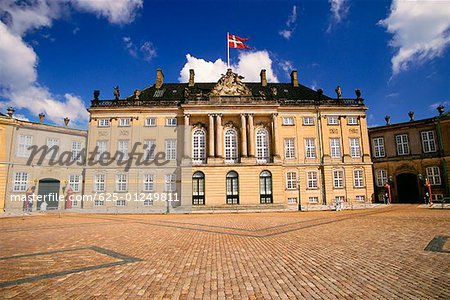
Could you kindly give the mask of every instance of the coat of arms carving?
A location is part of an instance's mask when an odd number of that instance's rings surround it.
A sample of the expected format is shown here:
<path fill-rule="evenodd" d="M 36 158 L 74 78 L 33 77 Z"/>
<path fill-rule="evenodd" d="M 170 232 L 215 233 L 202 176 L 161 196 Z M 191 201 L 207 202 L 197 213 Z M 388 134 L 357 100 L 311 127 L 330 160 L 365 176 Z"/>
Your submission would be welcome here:
<path fill-rule="evenodd" d="M 229 68 L 226 73 L 227 74 L 223 74 L 216 85 L 211 91 L 210 96 L 252 96 L 250 89 L 241 81 L 244 77 L 232 72 Z"/>

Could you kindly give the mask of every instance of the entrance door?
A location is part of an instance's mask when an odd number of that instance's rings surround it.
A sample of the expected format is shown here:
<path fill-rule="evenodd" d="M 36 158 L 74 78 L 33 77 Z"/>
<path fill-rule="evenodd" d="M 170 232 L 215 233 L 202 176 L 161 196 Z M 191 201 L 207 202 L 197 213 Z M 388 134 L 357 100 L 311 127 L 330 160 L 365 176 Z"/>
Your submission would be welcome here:
<path fill-rule="evenodd" d="M 268 171 L 262 171 L 260 175 L 260 203 L 263 204 L 273 203 L 272 192 L 272 177 L 270 172 Z"/>
<path fill-rule="evenodd" d="M 397 185 L 398 203 L 420 203 L 420 197 L 418 183 L 416 175 L 411 173 L 404 173 L 397 176 Z"/>
<path fill-rule="evenodd" d="M 38 192 L 38 201 L 38 205 L 37 209 L 40 210 L 40 205 L 45 201 L 47 205 L 47 210 L 58 209 L 59 200 L 59 196 L 60 182 L 59 180 L 48 178 L 46 178 L 39 181 Z"/>

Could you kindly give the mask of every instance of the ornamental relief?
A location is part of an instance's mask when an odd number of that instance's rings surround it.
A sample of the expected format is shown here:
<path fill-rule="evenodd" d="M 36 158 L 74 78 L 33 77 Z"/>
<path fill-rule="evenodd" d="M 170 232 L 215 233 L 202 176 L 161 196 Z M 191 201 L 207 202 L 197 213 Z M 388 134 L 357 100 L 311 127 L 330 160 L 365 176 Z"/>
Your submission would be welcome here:
<path fill-rule="evenodd" d="M 119 131 L 119 136 L 128 136 L 129 135 L 129 131 L 127 130 L 122 129 L 122 130 Z"/>
<path fill-rule="evenodd" d="M 105 137 L 109 136 L 109 131 L 101 130 L 103 131 L 98 131 L 98 136 L 101 137 Z"/>
<path fill-rule="evenodd" d="M 357 128 L 350 128 L 349 131 L 350 134 L 358 134 L 359 133 L 359 129 Z"/>
<path fill-rule="evenodd" d="M 210 95 L 213 96 L 252 96 L 250 89 L 241 81 L 244 77 L 241 76 L 236 73 L 233 73 L 231 69 L 228 69 L 226 73 L 221 77 L 215 87 L 211 90 Z"/>
<path fill-rule="evenodd" d="M 339 134 L 339 133 L 338 129 L 334 128 L 330 128 L 332 129 L 329 129 L 329 133 L 332 134 Z"/>

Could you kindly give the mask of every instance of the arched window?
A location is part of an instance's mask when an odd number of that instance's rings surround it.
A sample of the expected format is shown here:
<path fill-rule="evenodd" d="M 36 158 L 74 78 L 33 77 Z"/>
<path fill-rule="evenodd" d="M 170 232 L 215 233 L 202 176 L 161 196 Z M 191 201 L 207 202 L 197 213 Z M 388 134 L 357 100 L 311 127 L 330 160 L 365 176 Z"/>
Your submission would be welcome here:
<path fill-rule="evenodd" d="M 206 156 L 206 144 L 205 131 L 202 129 L 195 129 L 192 136 L 192 158 L 193 162 L 201 163 L 205 162 Z"/>
<path fill-rule="evenodd" d="M 226 203 L 229 204 L 239 204 L 239 181 L 238 174 L 234 171 L 230 171 L 226 176 Z"/>
<path fill-rule="evenodd" d="M 193 174 L 193 178 L 192 179 L 193 185 L 192 189 L 193 193 L 192 202 L 193 205 L 205 205 L 205 176 L 203 172 L 198 171 Z"/>
<path fill-rule="evenodd" d="M 257 160 L 260 162 L 267 162 L 269 159 L 269 138 L 268 131 L 264 128 L 259 128 L 256 133 L 256 150 Z"/>
<path fill-rule="evenodd" d="M 235 129 L 231 128 L 230 128 L 225 131 L 224 139 L 225 143 L 224 142 L 225 148 L 225 160 L 228 162 L 236 162 L 238 158 L 237 137 L 237 133 Z"/>
<path fill-rule="evenodd" d="M 273 203 L 272 188 L 272 177 L 270 172 L 266 170 L 260 173 L 260 203 L 263 204 Z"/>

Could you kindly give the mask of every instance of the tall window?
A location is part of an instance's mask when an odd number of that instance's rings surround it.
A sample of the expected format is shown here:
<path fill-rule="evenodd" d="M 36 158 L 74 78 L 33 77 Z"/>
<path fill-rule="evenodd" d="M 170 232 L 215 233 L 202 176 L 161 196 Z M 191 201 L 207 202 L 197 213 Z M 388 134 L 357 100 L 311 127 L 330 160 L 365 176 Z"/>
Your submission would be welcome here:
<path fill-rule="evenodd" d="M 176 190 L 176 174 L 166 174 L 165 177 L 165 191 L 168 192 L 175 192 Z"/>
<path fill-rule="evenodd" d="M 19 135 L 18 142 L 17 156 L 20 157 L 29 157 L 31 153 L 31 150 L 27 149 L 32 146 L 33 138 L 32 136 L 26 135 Z"/>
<path fill-rule="evenodd" d="M 334 188 L 343 188 L 344 186 L 344 171 L 342 170 L 334 170 L 333 173 L 333 184 Z"/>
<path fill-rule="evenodd" d="M 143 191 L 147 192 L 151 192 L 154 191 L 154 175 L 152 174 L 144 174 L 143 179 Z"/>
<path fill-rule="evenodd" d="M 230 128 L 225 131 L 225 137 L 224 135 L 225 143 L 225 160 L 227 161 L 234 162 L 236 161 L 238 157 L 237 140 L 237 133 L 235 129 Z"/>
<path fill-rule="evenodd" d="M 431 166 L 433 167 L 427 167 L 426 170 L 426 174 L 428 178 L 431 185 L 439 185 L 441 184 L 441 180 L 439 167 L 435 166 Z"/>
<path fill-rule="evenodd" d="M 102 140 L 101 141 L 97 141 L 96 144 L 98 154 L 97 155 L 96 160 L 100 160 L 100 158 L 104 158 L 103 153 L 107 152 L 108 148 L 108 141 Z"/>
<path fill-rule="evenodd" d="M 378 187 L 383 187 L 386 183 L 388 179 L 387 172 L 387 171 L 383 169 L 380 169 L 376 171 L 376 182 Z"/>
<path fill-rule="evenodd" d="M 83 145 L 84 144 L 80 141 L 72 141 L 72 160 L 75 161 L 81 162 L 82 161 L 82 157 L 81 153 Z"/>
<path fill-rule="evenodd" d="M 332 158 L 340 158 L 341 156 L 341 152 L 340 139 L 338 138 L 330 138 L 330 153 Z"/>
<path fill-rule="evenodd" d="M 355 170 L 354 171 L 354 187 L 362 187 L 364 186 L 363 177 L 363 171 L 359 169 Z"/>
<path fill-rule="evenodd" d="M 351 138 L 349 139 L 350 145 L 350 153 L 351 157 L 355 158 L 360 157 L 361 157 L 360 145 L 360 141 L 359 138 Z"/>
<path fill-rule="evenodd" d="M 435 140 L 434 131 L 423 131 L 425 132 L 421 132 L 422 143 L 423 147 L 423 152 L 425 153 L 436 152 L 436 144 Z"/>
<path fill-rule="evenodd" d="M 375 138 L 371 141 L 373 141 L 374 155 L 376 158 L 385 157 L 385 151 L 384 142 L 384 138 L 380 137 L 379 138 Z"/>
<path fill-rule="evenodd" d="M 318 172 L 316 171 L 308 171 L 307 174 L 307 187 L 310 189 L 314 189 L 318 188 Z"/>
<path fill-rule="evenodd" d="M 144 145 L 144 159 L 147 160 L 151 160 L 155 158 L 155 152 L 156 144 L 156 140 L 152 139 L 150 140 L 144 140 L 143 147 Z"/>
<path fill-rule="evenodd" d="M 69 178 L 69 184 L 72 188 L 74 192 L 78 192 L 80 191 L 81 181 L 81 175 L 70 175 Z"/>
<path fill-rule="evenodd" d="M 193 162 L 205 162 L 206 156 L 206 135 L 204 130 L 202 129 L 195 129 L 192 136 L 192 151 L 193 155 L 192 156 Z"/>
<path fill-rule="evenodd" d="M 126 127 L 130 126 L 131 118 L 121 118 L 120 117 L 118 126 L 121 127 Z"/>
<path fill-rule="evenodd" d="M 286 188 L 289 189 L 297 189 L 297 173 L 292 171 L 286 173 Z"/>
<path fill-rule="evenodd" d="M 128 151 L 129 147 L 129 141 L 127 140 L 119 140 L 118 143 L 118 152 L 122 154 L 123 155 L 123 159 L 126 160 L 128 159 L 129 155 Z"/>
<path fill-rule="evenodd" d="M 176 160 L 176 140 L 174 139 L 166 139 L 165 142 L 165 151 L 166 159 L 169 160 Z"/>
<path fill-rule="evenodd" d="M 193 174 L 193 193 L 192 204 L 195 205 L 204 205 L 205 203 L 205 177 L 203 172 L 198 171 Z"/>
<path fill-rule="evenodd" d="M 127 174 L 117 174 L 116 177 L 116 191 L 121 192 L 123 192 L 127 191 Z"/>
<path fill-rule="evenodd" d="M 264 128 L 259 128 L 256 133 L 256 142 L 257 160 L 267 162 L 269 158 L 269 140 L 268 131 Z"/>
<path fill-rule="evenodd" d="M 24 192 L 27 190 L 28 180 L 28 173 L 24 172 L 16 172 L 14 175 L 13 191 L 16 192 Z"/>
<path fill-rule="evenodd" d="M 409 148 L 409 144 L 408 135 L 406 134 L 400 134 L 402 135 L 397 135 L 396 138 L 397 154 L 400 155 L 409 155 L 410 151 Z"/>
<path fill-rule="evenodd" d="M 47 138 L 47 140 L 46 144 L 49 150 L 50 150 L 46 156 L 46 159 L 50 159 L 53 155 L 54 153 L 56 156 L 56 152 L 59 145 L 59 139 L 55 138 Z M 53 149 L 51 148 L 54 147 Z"/>
<path fill-rule="evenodd" d="M 230 171 L 226 176 L 226 203 L 229 204 L 239 204 L 239 182 L 238 175 L 235 171 Z"/>
<path fill-rule="evenodd" d="M 272 190 L 272 177 L 270 172 L 268 171 L 264 171 L 260 173 L 260 203 L 262 204 L 273 203 Z"/>
<path fill-rule="evenodd" d="M 102 192 L 105 191 L 105 174 L 96 174 L 95 177 L 94 191 L 98 192 Z"/>
<path fill-rule="evenodd" d="M 315 138 L 306 138 L 305 141 L 305 152 L 306 158 L 316 158 L 316 157 Z"/>
<path fill-rule="evenodd" d="M 295 139 L 293 138 L 285 138 L 284 141 L 284 145 L 285 159 L 294 159 L 295 157 Z"/>

